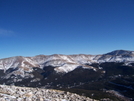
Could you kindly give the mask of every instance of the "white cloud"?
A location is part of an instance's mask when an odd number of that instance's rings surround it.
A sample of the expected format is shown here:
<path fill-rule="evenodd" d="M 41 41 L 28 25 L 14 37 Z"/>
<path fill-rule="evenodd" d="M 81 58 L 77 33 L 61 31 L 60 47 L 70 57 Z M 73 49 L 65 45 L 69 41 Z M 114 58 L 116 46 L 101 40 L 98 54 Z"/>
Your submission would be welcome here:
<path fill-rule="evenodd" d="M 9 36 L 13 34 L 14 34 L 14 32 L 10 30 L 0 29 L 0 36 Z"/>

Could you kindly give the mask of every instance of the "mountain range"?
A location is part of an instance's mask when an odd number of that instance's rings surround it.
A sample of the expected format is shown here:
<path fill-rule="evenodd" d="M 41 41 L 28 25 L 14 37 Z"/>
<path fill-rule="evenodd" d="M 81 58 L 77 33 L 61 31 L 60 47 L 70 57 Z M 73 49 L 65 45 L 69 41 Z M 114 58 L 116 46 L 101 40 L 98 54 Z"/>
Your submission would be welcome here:
<path fill-rule="evenodd" d="M 134 92 L 134 51 L 120 50 L 116 50 L 105 54 L 95 55 L 80 54 L 72 55 L 55 54 L 51 55 L 39 55 L 32 57 L 27 57 L 19 56 L 1 59 L 0 60 L 0 83 L 2 84 L 22 86 L 38 87 L 47 88 L 51 88 L 70 91 L 70 92 L 74 92 L 80 94 L 85 94 L 85 96 L 92 97 L 95 99 L 100 99 L 108 97 L 109 98 L 115 101 L 127 100 L 129 101 L 133 100 Z"/>
<path fill-rule="evenodd" d="M 90 66 L 87 66 L 87 64 L 99 63 L 110 62 L 123 62 L 128 64 L 134 62 L 134 51 L 116 50 L 117 51 L 112 51 L 112 52 L 100 55 L 87 55 L 83 54 L 73 55 L 63 55 L 59 54 L 49 55 L 39 55 L 32 57 L 25 57 L 19 56 L 13 57 L 2 59 L 0 59 L 0 69 L 6 71 L 9 69 L 14 69 L 18 68 L 20 72 L 22 69 L 23 71 L 21 72 L 25 71 L 30 72 L 32 71 L 32 67 L 37 67 L 42 69 L 43 67 L 48 66 L 52 66 L 57 68 L 53 69 L 57 72 L 60 72 L 67 73 L 74 70 L 75 69 L 80 66 L 82 66 L 84 68 L 90 69 L 94 69 L 95 71 L 95 68 Z M 21 74 L 23 74 L 22 72 Z"/>

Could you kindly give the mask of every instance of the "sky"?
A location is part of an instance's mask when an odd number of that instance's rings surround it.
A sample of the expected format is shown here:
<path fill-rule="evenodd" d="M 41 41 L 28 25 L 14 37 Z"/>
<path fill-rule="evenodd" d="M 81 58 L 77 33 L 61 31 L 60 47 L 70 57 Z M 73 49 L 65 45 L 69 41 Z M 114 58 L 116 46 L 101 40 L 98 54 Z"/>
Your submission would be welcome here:
<path fill-rule="evenodd" d="M 57 54 L 101 54 L 109 52 L 115 50 L 123 49 L 124 50 L 130 50 L 134 51 L 134 0 L 0 0 L 0 58 L 12 57 L 13 56 L 33 56 L 42 54 L 46 55 Z"/>

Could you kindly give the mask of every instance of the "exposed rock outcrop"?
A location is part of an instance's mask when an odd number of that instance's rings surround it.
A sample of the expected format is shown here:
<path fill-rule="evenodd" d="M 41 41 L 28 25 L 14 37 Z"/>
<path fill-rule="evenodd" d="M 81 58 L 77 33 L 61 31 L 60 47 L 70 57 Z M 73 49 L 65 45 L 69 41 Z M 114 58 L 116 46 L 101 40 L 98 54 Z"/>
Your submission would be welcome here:
<path fill-rule="evenodd" d="M 84 96 L 79 96 L 79 95 L 68 92 L 56 90 L 48 89 L 33 88 L 23 87 L 10 86 L 4 85 L 0 85 L 0 101 L 97 101 Z"/>

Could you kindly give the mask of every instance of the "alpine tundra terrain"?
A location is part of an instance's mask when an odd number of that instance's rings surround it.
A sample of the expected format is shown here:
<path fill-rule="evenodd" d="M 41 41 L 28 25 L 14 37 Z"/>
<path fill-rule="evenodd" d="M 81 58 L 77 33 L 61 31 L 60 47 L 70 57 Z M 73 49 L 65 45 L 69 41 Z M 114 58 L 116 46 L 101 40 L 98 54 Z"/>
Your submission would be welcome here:
<path fill-rule="evenodd" d="M 30 87 L 36 87 L 61 90 L 68 92 L 76 93 L 80 95 L 90 97 L 90 98 L 104 101 L 133 101 L 134 99 L 134 51 L 118 50 L 104 54 L 98 55 L 87 55 L 83 54 L 73 55 L 63 55 L 59 54 L 49 55 L 40 55 L 32 57 L 25 57 L 19 56 L 2 59 L 0 59 L 0 84 L 1 84 Z"/>
<path fill-rule="evenodd" d="M 48 89 L 46 89 L 32 88 L 22 87 L 8 86 L 4 85 L 0 85 L 0 101 L 96 101 L 98 100 L 91 99 L 87 97 L 83 96 L 79 96 L 78 94 L 75 94 L 63 91 Z"/>

